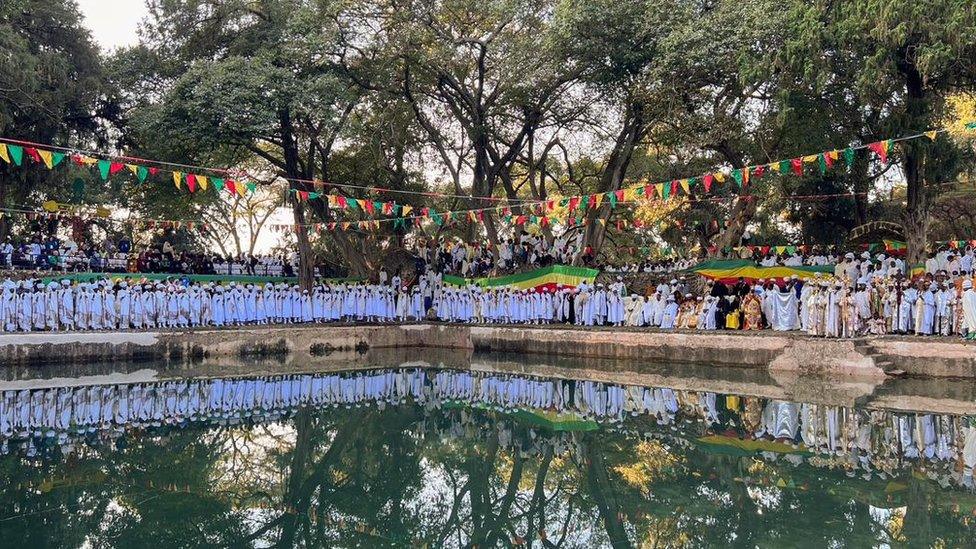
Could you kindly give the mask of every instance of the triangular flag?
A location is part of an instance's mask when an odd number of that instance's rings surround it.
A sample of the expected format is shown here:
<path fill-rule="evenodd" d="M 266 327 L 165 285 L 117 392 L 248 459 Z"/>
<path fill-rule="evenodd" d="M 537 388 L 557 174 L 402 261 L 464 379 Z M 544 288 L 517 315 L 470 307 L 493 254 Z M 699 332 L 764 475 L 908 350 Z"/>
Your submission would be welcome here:
<path fill-rule="evenodd" d="M 881 141 L 868 144 L 867 147 L 877 155 L 882 163 L 887 163 L 888 155 L 888 147 L 885 141 Z"/>
<path fill-rule="evenodd" d="M 850 168 L 853 164 L 855 159 L 856 151 L 852 148 L 848 148 L 843 151 L 843 153 L 846 165 Z"/>
<path fill-rule="evenodd" d="M 760 166 L 756 166 L 753 172 L 754 177 L 759 178 L 760 178 L 764 175 L 767 168 L 767 166 L 765 165 L 758 165 Z"/>
<path fill-rule="evenodd" d="M 779 174 L 784 175 L 789 173 L 791 166 L 791 162 L 788 160 L 783 160 L 778 163 L 778 170 Z"/>
<path fill-rule="evenodd" d="M 137 175 L 138 170 L 138 166 L 133 164 L 126 164 L 126 168 L 134 175 Z"/>
<path fill-rule="evenodd" d="M 144 183 L 148 175 L 148 169 L 143 166 L 137 166 L 136 176 L 140 183 Z"/>
<path fill-rule="evenodd" d="M 201 190 L 205 190 L 204 191 L 208 189 L 208 185 L 209 179 L 207 176 L 197 175 L 196 178 Z"/>
<path fill-rule="evenodd" d="M 725 173 L 720 171 L 714 173 L 714 177 L 717 182 L 721 184 L 725 182 Z"/>
<path fill-rule="evenodd" d="M 803 158 L 795 158 L 790 161 L 793 173 L 798 176 L 803 176 Z"/>
<path fill-rule="evenodd" d="M 197 183 L 195 174 L 187 174 L 186 178 L 187 186 L 190 192 L 190 193 L 194 193 L 196 190 Z"/>
<path fill-rule="evenodd" d="M 663 199 L 664 199 L 664 184 L 659 183 L 654 186 L 656 190 L 659 197 Z"/>
<path fill-rule="evenodd" d="M 712 185 L 714 177 L 711 173 L 704 175 L 703 179 L 703 183 L 705 191 L 710 192 Z"/>
<path fill-rule="evenodd" d="M 51 151 L 42 150 L 38 150 L 37 152 L 42 161 L 48 169 L 53 169 L 53 155 Z"/>
<path fill-rule="evenodd" d="M 252 193 L 256 191 L 257 184 L 253 182 L 246 182 L 243 189 L 239 185 L 238 191 L 242 196 L 245 194 L 245 190 Z"/>
<path fill-rule="evenodd" d="M 220 178 L 214 178 L 212 181 L 216 192 L 220 192 L 224 189 L 225 183 L 224 179 Z"/>
<path fill-rule="evenodd" d="M 116 162 L 112 162 L 110 165 L 110 169 L 109 171 L 111 175 L 114 175 L 123 169 L 124 169 L 124 164 Z"/>
<path fill-rule="evenodd" d="M 931 131 L 925 132 L 925 134 L 929 139 L 934 141 L 937 138 L 938 132 L 937 130 L 935 130 Z"/>
<path fill-rule="evenodd" d="M 736 169 L 732 171 L 732 176 L 740 188 L 744 186 L 744 178 L 742 169 Z"/>
<path fill-rule="evenodd" d="M 180 188 L 183 176 L 183 173 L 178 171 L 174 171 L 172 172 L 172 176 L 174 183 L 174 184 L 178 189 Z"/>
<path fill-rule="evenodd" d="M 681 179 L 680 182 L 681 187 L 686 195 L 690 195 L 690 186 L 689 179 Z"/>
<path fill-rule="evenodd" d="M 111 164 L 111 162 L 107 160 L 98 160 L 97 163 L 100 174 L 104 182 L 108 180 Z"/>
<path fill-rule="evenodd" d="M 226 180 L 225 183 L 225 187 L 230 194 L 236 194 L 237 192 L 237 184 L 235 181 L 231 180 Z"/>
<path fill-rule="evenodd" d="M 38 150 L 32 147 L 28 147 L 24 150 L 30 158 L 36 163 L 42 163 L 41 159 L 38 153 Z"/>
<path fill-rule="evenodd" d="M 8 153 L 7 145 L 3 143 L 0 143 L 0 159 L 4 160 L 5 162 L 10 163 L 11 161 L 10 157 Z"/>
<path fill-rule="evenodd" d="M 823 175 L 826 173 L 827 165 L 827 154 L 819 154 L 818 157 L 818 163 L 820 174 Z"/>
<path fill-rule="evenodd" d="M 8 145 L 7 148 L 8 149 L 10 158 L 16 166 L 21 166 L 22 164 L 24 149 L 22 146 L 16 145 Z"/>

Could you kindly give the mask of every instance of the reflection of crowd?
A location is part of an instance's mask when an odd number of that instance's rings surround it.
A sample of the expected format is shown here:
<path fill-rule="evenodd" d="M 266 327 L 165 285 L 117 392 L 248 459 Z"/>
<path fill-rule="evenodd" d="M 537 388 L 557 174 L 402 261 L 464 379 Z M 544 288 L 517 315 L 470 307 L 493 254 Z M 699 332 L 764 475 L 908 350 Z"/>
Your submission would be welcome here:
<path fill-rule="evenodd" d="M 546 421 L 591 419 L 624 427 L 635 419 L 646 418 L 660 426 L 687 429 L 689 424 L 702 426 L 695 433 L 715 433 L 727 438 L 780 444 L 756 447 L 766 453 L 784 453 L 787 460 L 799 460 L 809 451 L 824 459 L 838 460 L 845 467 L 889 474 L 909 462 L 945 463 L 956 481 L 972 485 L 972 469 L 976 464 L 976 426 L 971 418 L 939 414 L 890 412 L 720 394 L 574 380 L 450 370 L 390 369 L 348 373 L 220 379 L 186 379 L 146 383 L 8 390 L 0 393 L 0 434 L 5 448 L 11 439 L 42 446 L 52 439 L 67 445 L 72 439 L 105 431 L 185 425 L 196 422 L 235 424 L 244 421 L 274 421 L 301 407 L 419 404 L 430 409 L 462 404 L 502 411 L 539 410 L 564 414 Z M 534 441 L 514 438 L 511 427 L 499 422 L 498 433 L 501 446 L 518 445 L 528 450 Z M 558 454 L 574 447 L 573 437 L 556 438 Z M 468 420 L 452 427 L 463 432 L 477 426 Z"/>

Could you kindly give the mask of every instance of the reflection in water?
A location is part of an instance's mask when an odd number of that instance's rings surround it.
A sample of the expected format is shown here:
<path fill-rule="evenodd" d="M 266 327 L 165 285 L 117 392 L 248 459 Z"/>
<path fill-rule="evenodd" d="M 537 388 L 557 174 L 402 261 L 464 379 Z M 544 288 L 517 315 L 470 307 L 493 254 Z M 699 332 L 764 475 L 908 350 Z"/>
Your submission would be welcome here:
<path fill-rule="evenodd" d="M 968 524 L 976 503 L 972 492 L 976 434 L 971 418 L 944 414 L 891 412 L 703 392 L 456 370 L 402 368 L 362 372 L 51 387 L 0 392 L 0 434 L 2 438 L 0 528 L 5 540 L 24 546 L 254 545 L 303 546 L 485 546 L 530 544 L 541 547 L 717 545 L 872 545 L 880 543 L 974 545 L 976 538 Z"/>

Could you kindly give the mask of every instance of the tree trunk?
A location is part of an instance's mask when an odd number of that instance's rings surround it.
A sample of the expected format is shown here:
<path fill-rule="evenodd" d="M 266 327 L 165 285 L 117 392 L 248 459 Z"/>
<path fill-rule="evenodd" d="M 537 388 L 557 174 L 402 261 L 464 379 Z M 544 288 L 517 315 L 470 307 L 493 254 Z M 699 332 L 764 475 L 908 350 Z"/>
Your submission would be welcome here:
<path fill-rule="evenodd" d="M 293 195 L 292 202 L 299 257 L 298 277 L 300 286 L 303 290 L 311 291 L 314 281 L 314 259 L 307 228 L 304 205 Z M 299 189 L 298 180 L 303 179 L 299 164 L 299 156 L 292 123 L 288 109 L 282 109 L 279 114 L 286 175 L 289 179 L 289 189 Z"/>
<path fill-rule="evenodd" d="M 729 223 L 723 231 L 714 237 L 713 242 L 716 256 L 725 257 L 727 249 L 738 246 L 749 222 L 754 216 L 756 212 L 756 202 L 751 195 L 740 195 L 736 199 L 733 205 Z"/>
<path fill-rule="evenodd" d="M 905 227 L 907 243 L 908 272 L 912 266 L 925 260 L 930 203 L 926 181 L 925 164 L 928 145 L 921 140 L 913 140 L 900 143 L 903 156 L 903 167 L 907 188 L 907 209 L 905 213 Z M 910 129 L 925 127 L 928 108 L 923 79 L 918 69 L 912 61 L 914 55 L 907 47 L 902 49 L 897 57 L 896 65 L 905 79 L 906 91 L 906 113 L 904 126 Z"/>
<path fill-rule="evenodd" d="M 638 103 L 628 103 L 623 126 L 620 131 L 607 161 L 607 165 L 601 177 L 597 192 L 602 193 L 614 191 L 621 188 L 636 145 L 644 133 L 643 109 Z M 606 226 L 598 220 L 608 220 L 611 213 L 609 205 L 603 205 L 599 208 L 590 210 L 587 214 L 587 225 L 584 237 L 583 249 L 578 250 L 576 263 L 580 262 L 584 251 L 589 247 L 593 258 L 598 255 L 604 243 L 606 234 Z"/>

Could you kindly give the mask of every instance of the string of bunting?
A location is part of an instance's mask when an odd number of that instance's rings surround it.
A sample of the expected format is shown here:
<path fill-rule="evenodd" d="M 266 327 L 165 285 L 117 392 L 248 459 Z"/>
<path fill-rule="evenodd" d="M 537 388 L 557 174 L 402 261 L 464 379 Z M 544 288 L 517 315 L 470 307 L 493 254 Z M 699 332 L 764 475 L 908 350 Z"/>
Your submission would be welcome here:
<path fill-rule="evenodd" d="M 359 228 L 377 227 L 381 221 L 404 227 L 408 221 L 427 219 L 440 226 L 462 216 L 472 223 L 483 222 L 485 212 L 499 212 L 504 221 L 518 225 L 529 223 L 545 226 L 552 222 L 547 214 L 553 212 L 557 206 L 567 208 L 567 225 L 585 224 L 585 210 L 599 209 L 606 203 L 612 211 L 619 205 L 652 200 L 666 201 L 678 197 L 694 197 L 701 191 L 707 194 L 727 183 L 734 183 L 740 191 L 767 174 L 802 176 L 809 172 L 808 165 L 815 165 L 822 175 L 841 161 L 849 167 L 854 162 L 858 151 L 867 150 L 873 153 L 882 164 L 887 164 L 894 144 L 924 137 L 933 140 L 948 129 L 941 128 L 910 135 L 733 169 L 716 170 L 693 177 L 654 183 L 644 180 L 614 191 L 543 200 L 526 200 L 489 197 L 474 197 L 432 192 L 405 191 L 344 184 L 328 184 L 337 188 L 355 188 L 378 192 L 391 192 L 444 198 L 448 197 L 506 202 L 492 207 L 440 212 L 428 207 L 419 208 L 390 201 L 380 201 L 347 197 L 329 192 L 288 189 L 297 201 L 326 200 L 331 208 L 372 216 L 383 215 L 390 219 L 305 224 L 309 226 L 325 225 L 330 230 L 350 227 L 357 222 Z M 189 166 L 81 151 L 4 138 L 0 138 L 0 160 L 15 166 L 23 166 L 25 157 L 52 170 L 68 161 L 76 165 L 96 169 L 103 182 L 123 171 L 131 173 L 139 183 L 146 183 L 150 177 L 168 177 L 179 190 L 185 187 L 190 194 L 211 189 L 244 196 L 257 190 L 257 182 L 231 177 L 232 169 L 205 168 L 211 175 L 188 171 Z M 318 189 L 324 189 L 325 181 L 284 179 L 288 181 L 312 184 Z M 185 168 L 180 170 L 164 170 L 157 165 L 176 166 Z M 976 121 L 965 125 L 968 130 L 976 130 Z M 597 220 L 605 225 L 603 217 Z"/>

